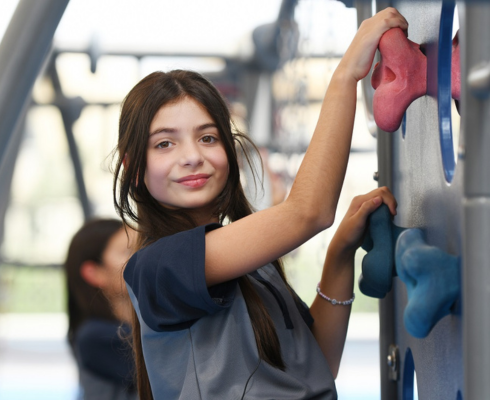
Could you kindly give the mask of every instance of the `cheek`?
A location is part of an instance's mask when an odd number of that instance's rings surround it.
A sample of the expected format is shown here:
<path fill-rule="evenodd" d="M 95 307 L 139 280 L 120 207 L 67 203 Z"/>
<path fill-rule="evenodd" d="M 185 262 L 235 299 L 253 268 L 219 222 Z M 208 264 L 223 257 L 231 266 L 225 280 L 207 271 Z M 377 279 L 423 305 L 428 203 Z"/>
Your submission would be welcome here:
<path fill-rule="evenodd" d="M 164 160 L 152 160 L 148 159 L 148 160 L 144 176 L 144 182 L 149 190 L 151 191 L 151 187 L 156 184 L 160 184 L 162 180 L 168 176 L 170 168 Z"/>
<path fill-rule="evenodd" d="M 147 163 L 145 171 L 144 178 L 145 183 L 146 183 L 150 182 L 156 178 L 159 173 L 159 170 L 158 165 L 155 160 L 151 159 L 153 158 L 148 157 L 147 159 Z"/>
<path fill-rule="evenodd" d="M 215 163 L 215 168 L 220 171 L 221 177 L 223 180 L 222 184 L 224 188 L 229 176 L 229 166 L 228 159 L 227 159 L 225 151 L 223 150 L 222 156 L 218 158 Z"/>
<path fill-rule="evenodd" d="M 228 175 L 229 171 L 229 165 L 227 156 L 226 152 L 224 148 L 221 148 L 219 152 L 217 154 L 215 158 L 215 166 L 227 175 Z"/>

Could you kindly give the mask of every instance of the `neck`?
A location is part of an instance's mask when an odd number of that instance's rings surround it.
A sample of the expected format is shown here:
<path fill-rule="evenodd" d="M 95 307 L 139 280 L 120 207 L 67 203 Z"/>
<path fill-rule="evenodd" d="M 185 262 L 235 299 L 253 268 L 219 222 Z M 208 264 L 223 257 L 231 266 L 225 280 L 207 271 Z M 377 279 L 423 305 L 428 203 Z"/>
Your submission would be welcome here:
<path fill-rule="evenodd" d="M 198 209 L 192 210 L 188 210 L 188 213 L 192 218 L 195 222 L 197 226 L 200 226 L 212 223 L 219 223 L 219 217 L 214 215 L 214 207 L 209 206 L 209 207 Z"/>

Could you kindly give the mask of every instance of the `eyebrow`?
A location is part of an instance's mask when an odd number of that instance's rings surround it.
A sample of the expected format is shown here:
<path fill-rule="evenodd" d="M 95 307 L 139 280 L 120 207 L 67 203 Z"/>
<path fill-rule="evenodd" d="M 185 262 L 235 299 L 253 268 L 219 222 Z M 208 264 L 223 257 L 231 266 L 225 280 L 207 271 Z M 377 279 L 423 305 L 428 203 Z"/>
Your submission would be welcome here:
<path fill-rule="evenodd" d="M 176 133 L 178 130 L 174 128 L 168 128 L 163 127 L 153 130 L 155 131 L 150 132 L 149 136 L 151 136 L 160 133 Z M 207 123 L 200 125 L 194 130 L 198 131 L 201 131 L 205 130 L 209 128 L 217 128 L 217 125 L 214 123 Z"/>

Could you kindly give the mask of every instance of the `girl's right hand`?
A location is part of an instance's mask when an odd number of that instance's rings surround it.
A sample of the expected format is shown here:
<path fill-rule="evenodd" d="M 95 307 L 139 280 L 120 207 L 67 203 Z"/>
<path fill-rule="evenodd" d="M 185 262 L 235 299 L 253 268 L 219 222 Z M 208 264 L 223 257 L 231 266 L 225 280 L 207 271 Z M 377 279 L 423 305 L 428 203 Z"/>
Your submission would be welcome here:
<path fill-rule="evenodd" d="M 363 21 L 360 26 L 354 38 L 342 59 L 337 70 L 342 70 L 357 81 L 365 77 L 371 68 L 376 50 L 383 34 L 388 30 L 392 28 L 398 27 L 405 31 L 408 29 L 408 22 L 395 8 L 389 7 L 379 12 L 372 17 Z"/>

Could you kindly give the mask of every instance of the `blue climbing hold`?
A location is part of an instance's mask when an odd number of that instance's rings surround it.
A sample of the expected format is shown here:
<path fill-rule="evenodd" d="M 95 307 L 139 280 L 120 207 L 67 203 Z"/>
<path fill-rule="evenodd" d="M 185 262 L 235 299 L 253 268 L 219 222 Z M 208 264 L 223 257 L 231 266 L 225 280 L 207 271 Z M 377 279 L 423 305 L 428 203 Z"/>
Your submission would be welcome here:
<path fill-rule="evenodd" d="M 391 214 L 387 205 L 383 204 L 369 216 L 367 232 L 362 247 L 367 253 L 364 257 L 362 263 L 362 273 L 359 279 L 359 287 L 362 293 L 368 296 L 376 298 L 384 298 L 392 287 L 392 279 L 396 274 L 395 266 L 394 262 L 395 258 L 395 244 L 399 234 L 405 229 L 393 225 Z"/>
<path fill-rule="evenodd" d="M 399 236 L 396 245 L 396 268 L 398 276 L 406 285 L 408 296 L 408 301 L 404 314 L 404 322 L 407 332 L 418 339 L 426 337 L 439 320 L 450 313 L 453 305 L 460 295 L 460 265 L 459 258 L 449 254 L 434 246 L 430 246 L 424 241 L 422 231 L 418 229 L 408 229 Z"/>

